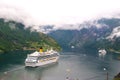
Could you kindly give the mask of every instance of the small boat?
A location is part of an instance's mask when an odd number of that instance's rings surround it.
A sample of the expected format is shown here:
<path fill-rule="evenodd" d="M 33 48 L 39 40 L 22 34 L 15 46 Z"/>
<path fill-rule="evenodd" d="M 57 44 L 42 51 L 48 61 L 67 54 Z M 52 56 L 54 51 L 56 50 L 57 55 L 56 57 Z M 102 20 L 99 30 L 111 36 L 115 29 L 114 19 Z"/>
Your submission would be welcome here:
<path fill-rule="evenodd" d="M 49 64 L 56 63 L 58 61 L 59 57 L 59 53 L 56 51 L 52 49 L 50 50 L 48 50 L 45 52 L 44 53 L 41 47 L 39 51 L 40 52 L 36 51 L 30 54 L 28 54 L 26 59 L 25 60 L 25 66 L 28 67 L 34 67 L 41 66 L 41 67 Z"/>
<path fill-rule="evenodd" d="M 105 56 L 107 52 L 105 49 L 101 49 L 98 51 L 99 55 L 100 56 Z"/>

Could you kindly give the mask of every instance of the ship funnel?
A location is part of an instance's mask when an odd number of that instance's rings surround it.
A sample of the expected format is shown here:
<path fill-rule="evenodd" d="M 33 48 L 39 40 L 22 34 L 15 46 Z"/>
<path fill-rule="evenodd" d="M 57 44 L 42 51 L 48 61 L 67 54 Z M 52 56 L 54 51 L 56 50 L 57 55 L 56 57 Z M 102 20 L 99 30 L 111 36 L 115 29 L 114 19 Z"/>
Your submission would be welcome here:
<path fill-rule="evenodd" d="M 42 53 L 43 52 L 43 48 L 41 47 L 40 46 L 39 52 Z"/>

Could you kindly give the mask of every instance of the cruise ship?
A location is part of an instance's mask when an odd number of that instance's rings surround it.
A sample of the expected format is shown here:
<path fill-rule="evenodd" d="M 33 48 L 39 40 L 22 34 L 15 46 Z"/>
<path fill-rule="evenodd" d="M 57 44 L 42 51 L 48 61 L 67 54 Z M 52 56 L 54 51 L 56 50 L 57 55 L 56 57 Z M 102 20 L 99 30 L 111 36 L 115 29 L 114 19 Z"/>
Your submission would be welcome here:
<path fill-rule="evenodd" d="M 25 60 L 25 66 L 28 67 L 35 67 L 40 66 L 40 67 L 50 64 L 58 62 L 59 57 L 59 53 L 56 51 L 52 49 L 50 50 L 48 50 L 45 52 L 44 53 L 41 47 L 39 51 L 40 52 L 36 51 L 32 53 L 27 55 L 27 58 Z"/>
<path fill-rule="evenodd" d="M 100 57 L 101 56 L 105 56 L 107 52 L 106 51 L 105 49 L 101 49 L 98 51 Z"/>

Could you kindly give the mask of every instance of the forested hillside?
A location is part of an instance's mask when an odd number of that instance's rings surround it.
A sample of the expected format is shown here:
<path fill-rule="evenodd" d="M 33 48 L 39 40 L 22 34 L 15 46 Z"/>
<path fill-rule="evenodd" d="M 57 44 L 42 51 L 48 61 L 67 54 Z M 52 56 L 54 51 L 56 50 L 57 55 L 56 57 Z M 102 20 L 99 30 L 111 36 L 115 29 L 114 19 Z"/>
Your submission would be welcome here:
<path fill-rule="evenodd" d="M 4 52 L 14 50 L 24 49 L 25 50 L 29 49 L 30 50 L 36 49 L 36 50 L 40 47 L 42 46 L 44 49 L 45 51 L 48 47 L 49 49 L 52 48 L 58 50 L 60 50 L 60 46 L 58 45 L 56 41 L 47 35 L 39 32 L 39 33 L 34 30 L 34 32 L 32 29 L 32 32 L 30 27 L 26 28 L 25 27 L 22 23 L 20 23 L 13 21 L 7 21 L 3 19 L 0 19 L 0 52 Z"/>

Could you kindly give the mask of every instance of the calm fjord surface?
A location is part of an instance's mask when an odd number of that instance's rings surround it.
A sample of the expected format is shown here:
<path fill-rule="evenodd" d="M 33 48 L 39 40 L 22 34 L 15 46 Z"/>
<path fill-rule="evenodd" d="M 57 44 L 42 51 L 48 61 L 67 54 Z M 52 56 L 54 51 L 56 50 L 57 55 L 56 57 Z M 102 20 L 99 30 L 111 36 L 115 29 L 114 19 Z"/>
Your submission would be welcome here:
<path fill-rule="evenodd" d="M 103 57 L 99 57 L 97 53 L 88 53 L 90 54 L 82 53 L 64 52 L 61 53 L 60 58 L 58 63 L 51 65 L 47 66 L 43 68 L 38 67 L 34 68 L 25 68 L 24 63 L 24 61 L 28 53 L 30 53 L 30 51 L 13 51 L 15 52 L 10 52 L 5 54 L 1 54 L 0 57 L 0 80 L 65 80 L 67 76 L 68 77 L 72 79 L 87 80 L 105 80 L 107 75 L 106 74 L 108 71 L 108 76 L 110 80 L 112 80 L 115 75 L 120 72 L 120 61 L 118 60 L 117 59 L 118 56 L 120 56 L 119 54 L 109 53 L 107 53 L 107 55 Z"/>

